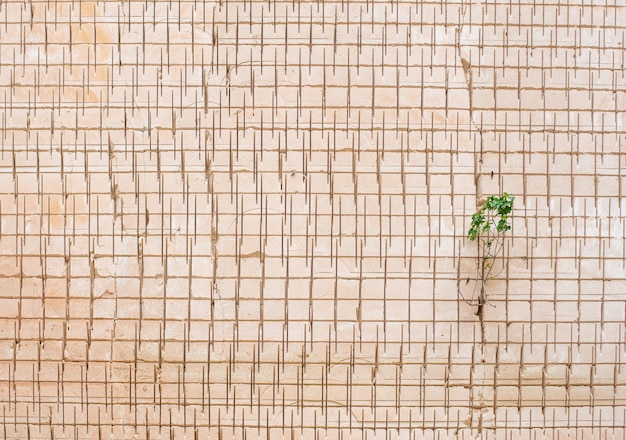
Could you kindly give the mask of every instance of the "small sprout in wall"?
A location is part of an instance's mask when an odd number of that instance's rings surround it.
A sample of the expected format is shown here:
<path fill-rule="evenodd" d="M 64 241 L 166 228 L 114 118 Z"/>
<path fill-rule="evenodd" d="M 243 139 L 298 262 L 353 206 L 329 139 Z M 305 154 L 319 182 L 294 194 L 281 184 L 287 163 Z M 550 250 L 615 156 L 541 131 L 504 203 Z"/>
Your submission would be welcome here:
<path fill-rule="evenodd" d="M 477 283 L 476 287 L 480 289 L 477 296 L 473 295 L 472 300 L 467 302 L 478 307 L 477 314 L 482 321 L 483 306 L 488 303 L 488 298 L 486 286 L 488 280 L 492 279 L 494 267 L 497 260 L 501 255 L 504 245 L 504 240 L 507 232 L 511 230 L 510 219 L 513 209 L 514 197 L 506 192 L 501 196 L 489 196 L 481 208 L 472 215 L 471 225 L 467 234 L 468 239 L 476 242 L 478 247 L 476 263 Z"/>

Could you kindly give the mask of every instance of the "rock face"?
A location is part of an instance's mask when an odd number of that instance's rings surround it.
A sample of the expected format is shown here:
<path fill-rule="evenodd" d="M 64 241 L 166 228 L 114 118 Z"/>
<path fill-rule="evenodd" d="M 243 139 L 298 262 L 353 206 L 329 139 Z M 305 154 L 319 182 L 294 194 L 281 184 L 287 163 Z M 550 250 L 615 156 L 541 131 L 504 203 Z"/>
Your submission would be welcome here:
<path fill-rule="evenodd" d="M 5 438 L 216 438 L 397 439 L 625 438 L 626 390 L 624 342 L 626 311 L 625 182 L 626 4 L 567 3 L 343 1 L 202 1 L 0 2 L 0 277 L 0 433 Z M 497 270 L 487 284 L 489 302 L 476 316 L 476 245 L 465 238 L 471 216 L 489 195 L 507 192 L 516 196 L 512 223 Z"/>

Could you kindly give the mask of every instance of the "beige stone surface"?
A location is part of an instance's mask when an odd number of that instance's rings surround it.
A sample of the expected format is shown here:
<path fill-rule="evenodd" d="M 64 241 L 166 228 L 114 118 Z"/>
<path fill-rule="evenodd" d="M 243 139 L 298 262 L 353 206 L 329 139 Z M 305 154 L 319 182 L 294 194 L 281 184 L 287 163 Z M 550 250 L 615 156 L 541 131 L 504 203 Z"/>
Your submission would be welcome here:
<path fill-rule="evenodd" d="M 626 421 L 625 325 L 626 309 L 624 182 L 626 135 L 623 118 L 626 105 L 624 0 L 575 4 L 566 2 L 238 1 L 58 1 L 0 2 L 0 408 L 0 437 L 10 439 L 188 438 L 415 439 L 543 439 L 624 438 Z M 490 303 L 481 320 L 459 294 L 472 299 L 476 246 L 465 238 L 471 215 L 487 196 L 507 191 L 517 197 L 503 271 L 488 283 Z"/>

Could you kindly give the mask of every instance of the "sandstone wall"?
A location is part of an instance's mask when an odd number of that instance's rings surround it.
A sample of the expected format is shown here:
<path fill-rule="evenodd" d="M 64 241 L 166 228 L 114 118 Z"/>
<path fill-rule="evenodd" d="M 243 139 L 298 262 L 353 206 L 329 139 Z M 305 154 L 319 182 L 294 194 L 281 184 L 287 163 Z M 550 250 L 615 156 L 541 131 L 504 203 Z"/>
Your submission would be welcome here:
<path fill-rule="evenodd" d="M 325 1 L 24 1 L 0 2 L 0 276 L 0 437 L 15 439 L 150 438 L 457 439 L 617 439 L 626 437 L 626 347 L 625 216 L 626 2 Z M 489 301 L 481 323 L 470 303 L 475 291 L 476 245 L 465 238 L 471 215 L 486 196 L 505 191 L 516 195 L 513 227 L 505 246 L 506 265 L 488 285 Z"/>

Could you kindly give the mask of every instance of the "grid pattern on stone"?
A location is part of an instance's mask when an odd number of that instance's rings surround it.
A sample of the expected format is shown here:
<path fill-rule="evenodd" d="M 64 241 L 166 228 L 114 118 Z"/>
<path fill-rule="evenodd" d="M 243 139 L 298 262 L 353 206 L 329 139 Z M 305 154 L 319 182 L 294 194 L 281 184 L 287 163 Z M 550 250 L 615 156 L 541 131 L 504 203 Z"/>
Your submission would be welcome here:
<path fill-rule="evenodd" d="M 626 280 L 625 213 L 626 2 L 571 2 L 273 1 L 55 1 L 0 2 L 0 391 L 0 435 L 4 438 L 185 438 L 470 439 L 623 438 L 626 434 Z M 482 325 L 466 301 L 474 290 L 475 245 L 465 238 L 470 216 L 486 195 L 504 192 L 516 195 L 513 229 L 505 250 L 507 265 L 489 285 L 490 299 Z"/>

